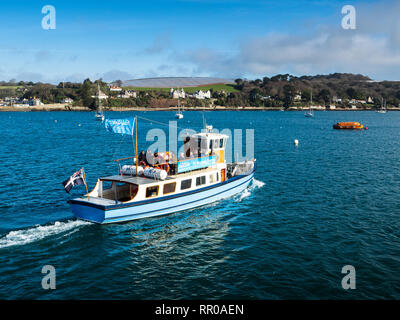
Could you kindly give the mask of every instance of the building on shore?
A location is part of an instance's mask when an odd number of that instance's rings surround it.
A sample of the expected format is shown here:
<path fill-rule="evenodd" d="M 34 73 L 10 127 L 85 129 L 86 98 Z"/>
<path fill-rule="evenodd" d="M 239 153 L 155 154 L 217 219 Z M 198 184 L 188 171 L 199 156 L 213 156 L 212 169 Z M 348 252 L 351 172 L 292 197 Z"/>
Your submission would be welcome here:
<path fill-rule="evenodd" d="M 298 91 L 293 98 L 294 101 L 301 101 L 302 95 L 301 91 Z"/>
<path fill-rule="evenodd" d="M 211 97 L 211 92 L 210 90 L 206 91 L 199 90 L 197 91 L 193 94 L 194 98 L 202 100 L 203 99 L 207 99 L 205 98 L 210 99 Z"/>
<path fill-rule="evenodd" d="M 72 104 L 74 100 L 68 97 L 66 99 L 65 97 L 62 101 L 62 103 L 68 104 Z"/>
<path fill-rule="evenodd" d="M 179 90 L 179 89 L 176 90 L 172 88 L 170 90 L 170 97 L 172 97 L 174 99 L 182 98 L 183 100 L 186 96 L 186 94 L 184 90 L 182 89 Z"/>
<path fill-rule="evenodd" d="M 43 103 L 42 103 L 40 99 L 36 98 L 33 98 L 35 99 L 31 99 L 29 102 L 29 105 L 32 106 L 40 106 L 45 104 Z"/>
<path fill-rule="evenodd" d="M 122 88 L 118 86 L 112 85 L 110 85 L 109 88 L 111 92 L 121 92 L 122 90 Z"/>
<path fill-rule="evenodd" d="M 333 96 L 332 101 L 332 102 L 337 103 L 342 103 L 342 98 L 338 98 L 337 96 Z"/>
<path fill-rule="evenodd" d="M 95 98 L 96 98 L 100 100 L 103 100 L 108 98 L 108 96 L 100 90 L 99 90 L 98 94 L 97 94 L 93 96 L 90 97 Z"/>
<path fill-rule="evenodd" d="M 137 92 L 133 90 L 126 90 L 124 91 L 117 96 L 119 98 L 126 98 L 124 99 L 131 98 L 137 98 Z"/>

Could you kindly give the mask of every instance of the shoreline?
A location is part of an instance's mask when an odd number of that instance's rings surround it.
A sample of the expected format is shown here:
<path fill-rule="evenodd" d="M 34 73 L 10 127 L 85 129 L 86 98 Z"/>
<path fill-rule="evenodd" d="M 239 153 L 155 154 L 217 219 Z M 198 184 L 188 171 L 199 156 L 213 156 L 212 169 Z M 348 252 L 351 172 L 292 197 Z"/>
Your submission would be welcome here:
<path fill-rule="evenodd" d="M 61 105 L 45 105 L 41 106 L 19 107 L 0 107 L 0 112 L 48 112 L 52 111 L 63 112 L 72 112 L 76 111 L 83 112 L 92 112 L 96 111 L 80 106 L 75 107 L 59 104 Z M 281 108 L 252 107 L 217 107 L 219 106 L 211 108 L 197 107 L 190 107 L 180 111 L 281 111 Z M 144 107 L 127 107 L 125 108 L 105 108 L 103 112 L 112 111 L 118 111 L 122 112 L 131 111 L 178 111 L 177 107 L 146 108 Z M 338 108 L 334 109 L 314 109 L 315 112 L 321 111 L 333 111 L 331 112 L 340 111 L 378 111 L 375 109 L 361 109 Z M 308 108 L 299 108 L 292 107 L 283 111 L 287 112 L 300 111 L 308 111 Z M 390 108 L 386 111 L 400 111 L 400 107 L 398 108 Z"/>

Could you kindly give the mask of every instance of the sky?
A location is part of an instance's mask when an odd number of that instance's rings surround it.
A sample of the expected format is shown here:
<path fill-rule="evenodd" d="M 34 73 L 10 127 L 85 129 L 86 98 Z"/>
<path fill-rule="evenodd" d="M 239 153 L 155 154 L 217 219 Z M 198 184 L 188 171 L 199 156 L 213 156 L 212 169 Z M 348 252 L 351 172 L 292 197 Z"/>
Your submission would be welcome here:
<path fill-rule="evenodd" d="M 208 76 L 234 79 L 239 78 L 255 79 L 282 73 L 288 73 L 298 76 L 346 72 L 366 75 L 375 80 L 400 80 L 400 0 L 376 0 L 354 1 L 330 0 L 289 0 L 285 1 L 253 0 L 162 0 L 152 1 L 120 0 L 104 1 L 15 0 L 0 2 L 0 80 L 35 81 L 57 83 L 63 81 L 82 81 L 87 78 L 109 81 L 154 77 L 181 76 Z M 346 5 L 353 5 L 356 10 L 356 29 L 342 29 L 342 7 Z M 42 13 L 42 8 L 47 5 L 55 7 L 55 29 L 43 29 L 42 22 L 48 12 Z"/>

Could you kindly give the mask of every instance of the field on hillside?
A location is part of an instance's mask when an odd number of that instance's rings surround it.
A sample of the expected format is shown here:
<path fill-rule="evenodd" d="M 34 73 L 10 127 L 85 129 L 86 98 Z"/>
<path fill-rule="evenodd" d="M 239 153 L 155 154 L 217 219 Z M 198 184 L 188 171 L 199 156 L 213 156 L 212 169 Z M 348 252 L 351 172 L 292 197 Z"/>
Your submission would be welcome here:
<path fill-rule="evenodd" d="M 216 84 L 212 85 L 209 85 L 193 87 L 185 87 L 183 88 L 186 93 L 193 93 L 196 91 L 200 90 L 205 91 L 209 90 L 218 91 L 233 92 L 237 92 L 238 90 L 234 88 L 234 85 L 228 84 Z M 125 89 L 139 91 L 158 91 L 169 92 L 171 88 L 155 88 L 137 87 L 133 87 L 127 86 L 129 87 L 124 87 Z"/>

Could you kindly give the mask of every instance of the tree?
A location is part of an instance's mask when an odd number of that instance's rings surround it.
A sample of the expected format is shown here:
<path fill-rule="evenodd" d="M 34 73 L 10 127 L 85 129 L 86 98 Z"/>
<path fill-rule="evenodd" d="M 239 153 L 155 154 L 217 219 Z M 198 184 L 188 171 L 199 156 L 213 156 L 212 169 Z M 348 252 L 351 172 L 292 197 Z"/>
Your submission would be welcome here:
<path fill-rule="evenodd" d="M 84 81 L 81 90 L 80 97 L 82 101 L 83 106 L 91 109 L 95 109 L 96 108 L 95 103 L 95 99 L 91 97 L 94 95 L 92 85 L 92 83 L 89 78 L 85 80 Z"/>
<path fill-rule="evenodd" d="M 283 87 L 284 101 L 284 107 L 286 108 L 290 107 L 290 106 L 293 102 L 294 97 L 295 93 L 296 90 L 294 86 L 288 84 Z"/>
<path fill-rule="evenodd" d="M 330 91 L 327 89 L 322 89 L 319 93 L 318 98 L 320 99 L 318 100 L 322 100 L 326 103 L 324 104 L 328 104 L 330 101 Z"/>
<path fill-rule="evenodd" d="M 347 96 L 351 99 L 356 99 L 357 97 L 357 91 L 353 88 L 351 87 L 347 89 L 346 92 Z"/>

